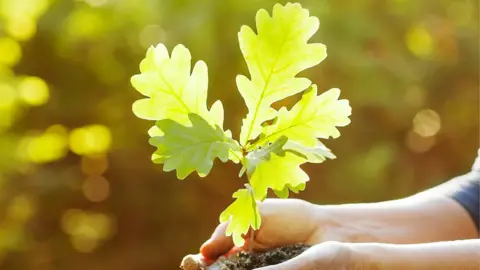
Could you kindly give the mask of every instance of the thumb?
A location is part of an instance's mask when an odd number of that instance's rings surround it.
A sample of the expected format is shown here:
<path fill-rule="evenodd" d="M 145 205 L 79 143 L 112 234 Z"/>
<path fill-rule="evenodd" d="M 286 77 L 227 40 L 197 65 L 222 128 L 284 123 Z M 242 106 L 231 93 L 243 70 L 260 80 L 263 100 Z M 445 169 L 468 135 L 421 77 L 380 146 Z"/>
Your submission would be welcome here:
<path fill-rule="evenodd" d="M 203 256 L 210 259 L 215 259 L 231 250 L 234 246 L 232 238 L 225 236 L 226 229 L 228 225 L 228 222 L 218 225 L 211 237 L 201 246 L 200 251 Z"/>

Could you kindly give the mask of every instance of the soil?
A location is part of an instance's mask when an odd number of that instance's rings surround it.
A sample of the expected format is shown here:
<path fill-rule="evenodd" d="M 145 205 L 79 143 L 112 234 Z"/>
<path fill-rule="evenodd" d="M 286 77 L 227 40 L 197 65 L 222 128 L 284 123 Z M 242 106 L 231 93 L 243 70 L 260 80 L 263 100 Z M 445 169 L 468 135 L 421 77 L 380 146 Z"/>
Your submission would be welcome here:
<path fill-rule="evenodd" d="M 305 251 L 308 247 L 307 245 L 297 244 L 298 245 L 286 246 L 282 247 L 271 250 L 261 253 L 255 253 L 241 252 L 236 256 L 238 256 L 237 260 L 227 260 L 220 262 L 218 270 L 251 270 L 256 268 L 279 264 L 285 261 L 295 257 Z"/>
<path fill-rule="evenodd" d="M 219 258 L 215 263 L 207 267 L 202 266 L 200 263 L 193 267 L 186 267 L 185 260 L 182 264 L 182 268 L 185 270 L 251 270 L 256 268 L 279 264 L 297 256 L 310 247 L 307 245 L 299 244 L 280 247 L 263 252 L 254 253 L 242 252 L 232 255 L 227 258 L 223 257 Z"/>

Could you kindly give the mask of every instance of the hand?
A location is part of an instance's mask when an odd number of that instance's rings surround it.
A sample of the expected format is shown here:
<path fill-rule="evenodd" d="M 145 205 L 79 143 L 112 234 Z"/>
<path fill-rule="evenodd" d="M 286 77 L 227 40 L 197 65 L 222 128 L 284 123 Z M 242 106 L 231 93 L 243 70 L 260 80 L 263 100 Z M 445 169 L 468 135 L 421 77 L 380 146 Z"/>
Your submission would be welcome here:
<path fill-rule="evenodd" d="M 318 242 L 313 238 L 319 228 L 315 215 L 315 209 L 314 205 L 302 200 L 292 199 L 268 199 L 258 205 L 262 220 L 261 228 L 255 232 L 254 239 L 252 246 L 254 250 L 262 250 L 283 245 L 299 243 L 314 244 Z M 209 240 L 204 243 L 200 249 L 203 256 L 210 259 L 215 259 L 231 250 L 234 246 L 233 242 L 231 237 L 225 237 L 225 231 L 228 223 L 223 223 L 218 226 Z M 245 246 L 249 245 L 249 237 L 244 237 L 247 239 Z"/>
<path fill-rule="evenodd" d="M 349 244 L 331 241 L 315 245 L 296 257 L 280 264 L 254 269 L 257 270 L 306 270 L 353 269 L 361 269 L 365 270 L 374 269 L 378 269 L 371 264 L 367 261 L 368 257 L 364 255 L 366 253 L 357 252 L 355 248 L 351 248 L 357 244 Z"/>
<path fill-rule="evenodd" d="M 394 244 L 372 243 L 353 243 L 325 242 L 312 247 L 296 257 L 280 264 L 254 269 L 258 270 L 313 270 L 348 269 L 377 270 L 385 269 L 392 270 L 402 270 L 406 269 L 413 270 L 433 270 L 462 269 L 469 270 L 480 269 L 480 239 L 471 239 L 469 240 L 463 240 L 415 244 Z"/>
<path fill-rule="evenodd" d="M 253 269 L 256 270 L 321 270 L 344 269 L 352 269 L 373 270 L 386 269 L 393 270 L 414 269 L 405 265 L 401 262 L 408 261 L 409 258 L 401 257 L 392 263 L 381 259 L 385 253 L 392 255 L 396 253 L 390 251 L 382 245 L 377 245 L 357 243 L 345 243 L 329 241 L 314 245 L 299 255 L 285 262 L 275 265 Z M 184 258 L 182 262 L 182 269 L 189 270 L 198 270 L 211 264 L 212 262 L 205 261 L 201 254 L 196 255 L 190 255 Z"/>
<path fill-rule="evenodd" d="M 268 199 L 259 204 L 259 210 L 262 217 L 262 221 L 261 228 L 255 232 L 252 246 L 254 250 L 258 251 L 291 244 L 301 243 L 312 245 L 327 241 L 356 242 L 369 239 L 363 236 L 363 229 L 350 224 L 346 224 L 335 221 L 334 217 L 338 216 L 336 212 L 332 212 L 320 206 L 312 204 L 302 200 L 294 199 Z M 226 237 L 225 234 L 227 223 L 223 223 L 218 226 L 209 240 L 204 243 L 200 249 L 202 254 L 205 258 L 213 260 L 231 251 L 234 246 L 231 237 Z M 246 245 L 243 247 L 244 251 L 249 244 L 249 236 L 246 237 Z"/>

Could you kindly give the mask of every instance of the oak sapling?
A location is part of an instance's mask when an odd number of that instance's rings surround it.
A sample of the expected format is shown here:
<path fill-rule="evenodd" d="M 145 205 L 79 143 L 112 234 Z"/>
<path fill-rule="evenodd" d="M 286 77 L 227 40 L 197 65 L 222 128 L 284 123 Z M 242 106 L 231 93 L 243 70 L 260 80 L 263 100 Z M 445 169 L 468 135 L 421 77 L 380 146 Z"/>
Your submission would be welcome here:
<path fill-rule="evenodd" d="M 131 78 L 132 86 L 146 97 L 135 102 L 132 109 L 136 116 L 143 119 L 155 121 L 155 125 L 149 130 L 150 144 L 158 148 L 151 157 L 154 163 L 163 164 L 163 170 L 167 172 L 175 170 L 178 179 L 183 179 L 195 171 L 202 177 L 208 176 L 216 158 L 224 162 L 231 161 L 241 165 L 239 176 L 245 175 L 248 180 L 244 187 L 233 194 L 234 202 L 221 213 L 220 222 L 229 222 L 225 235 L 233 237 L 234 244 L 239 247 L 244 245 L 244 237 L 250 229 L 258 230 L 262 223 L 257 204 L 266 198 L 268 189 L 272 189 L 278 197 L 287 198 L 290 191 L 297 193 L 305 189 L 309 176 L 299 167 L 305 163 L 319 163 L 336 157 L 319 140 L 340 137 L 338 128 L 350 124 L 351 108 L 347 99 L 339 99 L 340 90 L 335 88 L 318 95 L 316 86 L 307 78 L 297 77 L 298 73 L 319 64 L 327 57 L 326 46 L 319 43 L 307 43 L 319 28 L 319 21 L 298 3 L 276 4 L 271 15 L 261 8 L 256 15 L 256 32 L 248 26 L 242 26 L 238 34 L 240 48 L 249 70 L 249 77 L 239 74 L 236 79 L 237 87 L 249 111 L 243 121 L 238 141 L 232 138 L 231 132 L 223 127 L 224 112 L 222 103 L 217 101 L 208 109 L 207 104 L 208 72 L 206 62 L 198 61 L 191 71 L 191 54 L 184 45 L 176 45 L 170 56 L 165 44 L 150 47 L 140 65 L 140 73 Z M 271 105 L 286 98 L 301 93 L 301 99 L 290 109 L 283 107 L 277 111 Z"/>

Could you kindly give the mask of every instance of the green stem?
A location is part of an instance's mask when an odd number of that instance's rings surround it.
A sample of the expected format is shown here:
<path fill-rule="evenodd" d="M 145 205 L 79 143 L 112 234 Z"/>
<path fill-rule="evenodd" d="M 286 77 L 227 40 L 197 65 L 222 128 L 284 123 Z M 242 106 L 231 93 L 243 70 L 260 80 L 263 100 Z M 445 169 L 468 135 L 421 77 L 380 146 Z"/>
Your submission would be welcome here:
<path fill-rule="evenodd" d="M 253 245 L 254 239 L 254 231 L 253 228 L 250 235 L 250 239 L 248 247 L 248 252 L 251 253 L 252 253 L 254 244 Z"/>
<path fill-rule="evenodd" d="M 254 227 L 259 227 L 257 216 L 257 210 L 258 210 L 253 189 L 250 184 L 245 184 L 245 185 L 250 192 L 250 193 L 252 200 L 252 204 L 254 215 Z M 253 244 L 254 240 L 255 229 L 252 226 L 252 229 L 250 233 L 250 240 L 248 244 L 248 251 L 251 252 L 252 252 L 254 243 Z M 250 183 L 250 178 L 249 181 Z"/>

